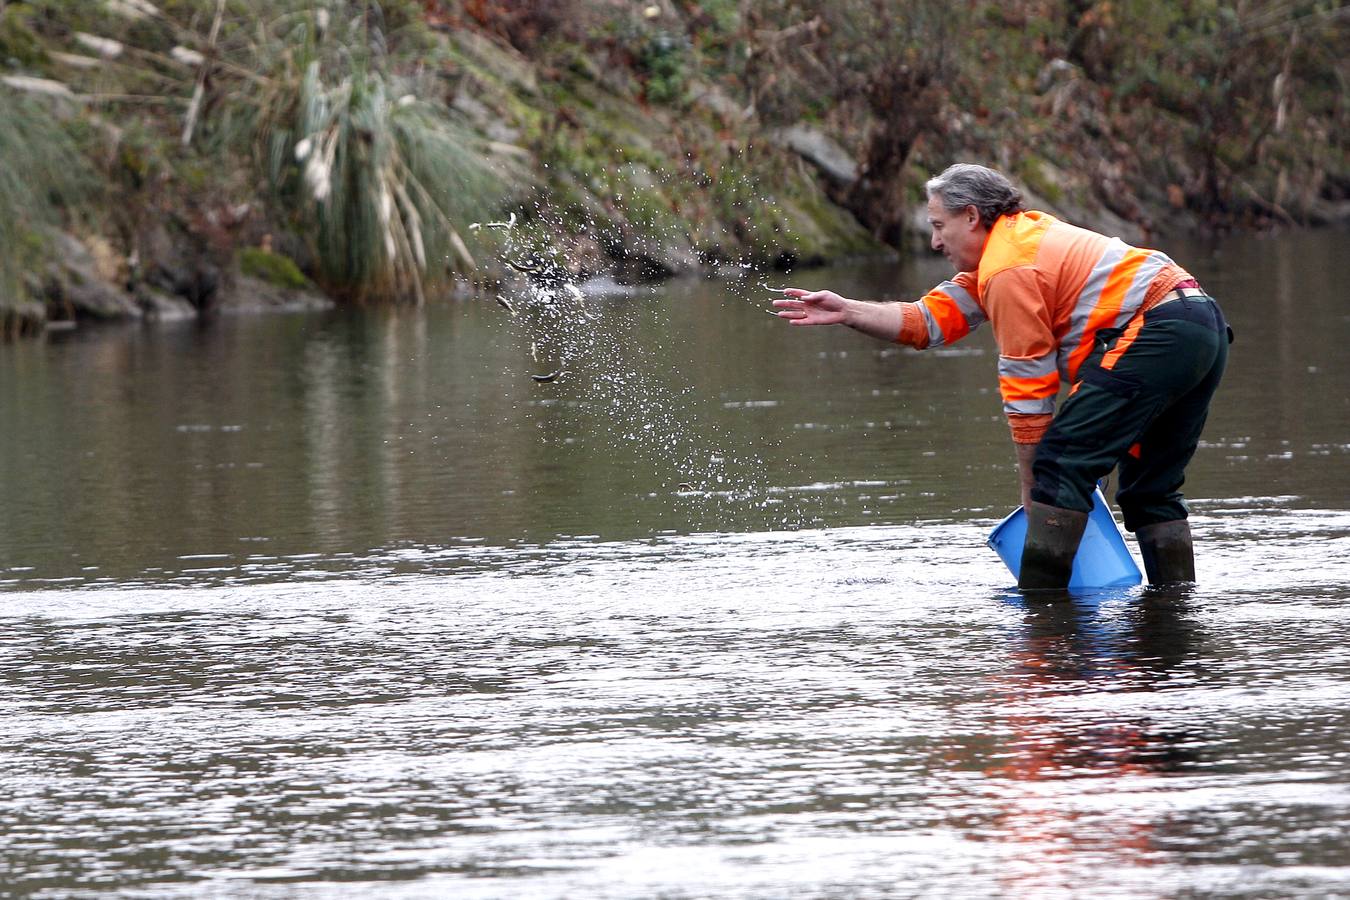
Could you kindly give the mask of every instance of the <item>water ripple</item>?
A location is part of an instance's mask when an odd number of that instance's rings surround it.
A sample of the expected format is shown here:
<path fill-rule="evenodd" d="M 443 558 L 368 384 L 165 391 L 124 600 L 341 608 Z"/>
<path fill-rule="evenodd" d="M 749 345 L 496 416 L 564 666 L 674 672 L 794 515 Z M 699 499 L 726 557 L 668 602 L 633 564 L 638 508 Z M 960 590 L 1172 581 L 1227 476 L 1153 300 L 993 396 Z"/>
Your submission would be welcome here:
<path fill-rule="evenodd" d="M 705 534 L 613 543 L 582 537 L 544 545 L 403 547 L 362 557 L 291 559 L 287 582 L 211 573 L 184 587 L 56 588 L 8 593 L 0 670 L 6 733 L 0 740 L 0 822 L 7 882 L 35 896 L 289 896 L 297 882 L 319 896 L 372 888 L 390 897 L 882 896 L 948 894 L 955 883 L 974 894 L 1139 896 L 1335 893 L 1350 889 L 1341 851 L 1349 840 L 1350 657 L 1341 639 L 1350 621 L 1350 516 L 1328 511 L 1277 510 L 1234 517 L 1212 508 L 1194 520 L 1205 549 L 1201 588 L 1179 594 L 1132 588 L 1055 604 L 1024 603 L 969 522 L 752 534 Z"/>

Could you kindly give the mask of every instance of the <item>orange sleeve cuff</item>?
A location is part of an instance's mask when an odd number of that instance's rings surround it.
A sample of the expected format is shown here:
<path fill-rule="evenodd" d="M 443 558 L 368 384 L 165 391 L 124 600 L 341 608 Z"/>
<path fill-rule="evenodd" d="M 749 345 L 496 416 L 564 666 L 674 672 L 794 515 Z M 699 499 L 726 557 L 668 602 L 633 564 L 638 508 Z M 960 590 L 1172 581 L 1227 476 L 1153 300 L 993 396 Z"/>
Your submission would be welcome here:
<path fill-rule="evenodd" d="M 1032 444 L 1039 443 L 1054 417 L 1050 414 L 1010 414 L 1008 418 L 1011 429 L 1013 441 L 1020 444 Z"/>
<path fill-rule="evenodd" d="M 913 302 L 901 302 L 902 323 L 900 331 L 895 340 L 896 343 L 907 345 L 922 350 L 928 346 L 929 340 L 927 325 L 923 315 L 918 308 L 918 304 Z"/>

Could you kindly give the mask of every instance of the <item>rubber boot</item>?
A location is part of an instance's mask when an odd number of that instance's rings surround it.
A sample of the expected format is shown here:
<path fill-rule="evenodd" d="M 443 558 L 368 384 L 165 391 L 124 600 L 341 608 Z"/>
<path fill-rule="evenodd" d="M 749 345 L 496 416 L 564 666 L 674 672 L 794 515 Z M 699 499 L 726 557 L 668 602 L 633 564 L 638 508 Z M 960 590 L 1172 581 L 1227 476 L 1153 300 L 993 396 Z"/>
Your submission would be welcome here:
<path fill-rule="evenodd" d="M 1088 520 L 1088 513 L 1069 510 L 1031 501 L 1027 508 L 1027 532 L 1021 560 L 1018 587 L 1023 590 L 1063 590 L 1067 588 L 1074 559 Z"/>
<path fill-rule="evenodd" d="M 1196 581 L 1192 537 L 1187 519 L 1180 519 L 1144 526 L 1138 529 L 1136 535 L 1149 583 L 1153 585 Z"/>

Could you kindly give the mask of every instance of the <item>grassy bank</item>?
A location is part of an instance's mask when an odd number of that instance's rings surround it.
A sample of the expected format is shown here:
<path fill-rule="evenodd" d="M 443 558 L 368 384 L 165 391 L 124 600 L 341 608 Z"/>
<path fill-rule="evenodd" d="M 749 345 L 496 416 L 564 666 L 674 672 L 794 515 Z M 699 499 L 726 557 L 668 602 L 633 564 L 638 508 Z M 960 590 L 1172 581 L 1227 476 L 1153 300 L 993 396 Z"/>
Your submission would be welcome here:
<path fill-rule="evenodd" d="M 475 225 L 516 215 L 512 245 L 551 249 L 572 276 L 611 272 L 631 281 L 734 266 L 785 267 L 916 244 L 913 217 L 925 177 L 955 159 L 984 160 L 1018 177 L 1034 201 L 1079 221 L 1140 239 L 1163 231 L 1320 225 L 1349 219 L 1347 16 L 1338 4 L 1049 0 L 1013 3 L 857 0 L 821 4 L 778 0 L 553 0 L 158 0 L 13 0 L 0 4 L 0 114 L 10 126 L 0 141 L 0 298 L 8 331 L 56 318 L 196 312 L 264 279 L 283 291 L 317 291 L 346 302 L 418 301 L 451 290 L 489 287 L 510 273 L 500 262 L 507 231 Z"/>

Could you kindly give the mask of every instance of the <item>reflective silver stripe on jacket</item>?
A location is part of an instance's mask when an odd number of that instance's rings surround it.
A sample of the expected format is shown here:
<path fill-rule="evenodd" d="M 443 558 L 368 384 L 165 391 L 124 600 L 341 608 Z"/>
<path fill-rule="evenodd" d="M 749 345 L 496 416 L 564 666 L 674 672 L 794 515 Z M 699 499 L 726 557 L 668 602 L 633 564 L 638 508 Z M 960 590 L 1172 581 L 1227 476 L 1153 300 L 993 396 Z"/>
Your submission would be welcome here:
<path fill-rule="evenodd" d="M 998 373 L 1000 377 L 1017 378 L 1043 378 L 1055 372 L 1057 367 L 1055 354 L 1052 352 L 1036 358 L 1015 358 L 1000 356 L 998 362 Z"/>
<path fill-rule="evenodd" d="M 1164 267 L 1172 263 L 1171 259 L 1159 251 L 1152 251 L 1147 259 L 1140 265 L 1130 286 L 1127 290 L 1119 312 L 1112 327 L 1123 328 L 1142 306 L 1152 282 Z"/>
<path fill-rule="evenodd" d="M 1019 379 L 1042 379 L 1057 373 L 1057 358 L 1055 352 L 1049 352 L 1040 357 L 1034 358 L 1013 358 L 1000 356 L 998 362 L 998 372 L 1000 379 L 1010 378 Z M 1027 398 L 1004 401 L 1004 413 L 1033 414 L 1053 414 L 1058 390 L 1058 380 L 1048 396 L 1040 398 Z"/>
<path fill-rule="evenodd" d="M 969 292 L 953 281 L 947 281 L 940 284 L 929 293 L 942 293 L 952 300 L 966 322 L 969 331 L 973 331 L 988 319 Z M 943 346 L 945 337 L 936 318 L 927 307 L 926 303 L 921 301 L 918 306 L 924 318 L 929 340 L 928 348 Z"/>
<path fill-rule="evenodd" d="M 1070 380 L 1069 364 L 1071 355 L 1081 343 L 1093 313 L 1101 302 L 1103 292 L 1112 274 L 1133 249 L 1116 238 L 1112 238 L 1106 250 L 1093 268 L 1081 292 L 1070 317 L 1069 329 L 1061 340 L 1058 353 L 1059 369 L 1062 379 Z M 1138 251 L 1146 254 L 1125 291 L 1118 312 L 1106 327 L 1124 327 L 1141 307 L 1153 280 L 1172 260 L 1159 250 Z"/>
<path fill-rule="evenodd" d="M 1110 275 L 1124 258 L 1131 248 L 1118 238 L 1111 238 L 1106 249 L 1091 271 L 1072 311 L 1068 330 L 1060 342 L 1059 353 L 1059 370 L 1063 379 L 1068 380 L 1068 356 L 1080 344 L 1092 311 L 1097 307 Z"/>
<path fill-rule="evenodd" d="M 1046 398 L 1009 401 L 1005 401 L 1004 408 L 1005 413 L 1014 414 L 1054 414 L 1055 408 L 1056 396 L 1051 396 Z"/>

